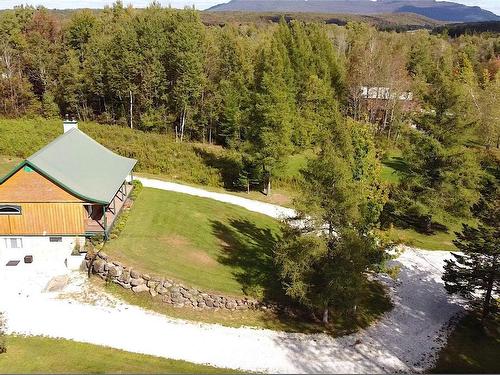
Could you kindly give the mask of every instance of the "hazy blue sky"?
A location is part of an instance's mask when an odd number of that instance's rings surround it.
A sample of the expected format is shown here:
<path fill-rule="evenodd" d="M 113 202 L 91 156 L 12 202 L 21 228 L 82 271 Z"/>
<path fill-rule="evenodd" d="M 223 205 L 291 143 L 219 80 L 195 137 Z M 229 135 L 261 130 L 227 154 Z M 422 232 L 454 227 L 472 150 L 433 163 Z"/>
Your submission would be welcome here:
<path fill-rule="evenodd" d="M 57 8 L 61 9 L 68 8 L 81 8 L 85 7 L 92 8 L 100 8 L 106 5 L 112 4 L 114 0 L 81 0 L 77 1 L 71 0 L 0 0 L 0 9 L 9 8 L 19 4 L 43 5 L 48 8 Z M 171 4 L 174 7 L 182 8 L 187 5 L 195 5 L 197 9 L 205 9 L 213 5 L 224 2 L 229 0 L 161 0 L 160 2 L 165 5 Z M 468 5 L 476 5 L 500 15 L 500 0 L 450 0 L 452 1 Z M 123 0 L 125 4 L 132 4 L 137 7 L 142 7 L 147 6 L 150 2 L 150 0 Z"/>

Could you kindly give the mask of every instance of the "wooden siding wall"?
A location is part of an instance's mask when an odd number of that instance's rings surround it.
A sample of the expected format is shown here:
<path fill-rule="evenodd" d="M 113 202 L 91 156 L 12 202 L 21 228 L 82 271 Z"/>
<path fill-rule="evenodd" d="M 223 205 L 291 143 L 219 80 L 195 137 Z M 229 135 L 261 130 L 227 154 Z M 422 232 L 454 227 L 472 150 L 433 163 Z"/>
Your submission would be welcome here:
<path fill-rule="evenodd" d="M 22 168 L 13 175 L 2 184 L 0 186 L 0 203 L 42 202 L 83 202 L 82 200 L 74 196 L 34 170 L 29 172 Z"/>
<path fill-rule="evenodd" d="M 76 203 L 21 203 L 22 215 L 0 215 L 0 235 L 44 235 L 85 234 L 85 215 L 83 205 Z"/>

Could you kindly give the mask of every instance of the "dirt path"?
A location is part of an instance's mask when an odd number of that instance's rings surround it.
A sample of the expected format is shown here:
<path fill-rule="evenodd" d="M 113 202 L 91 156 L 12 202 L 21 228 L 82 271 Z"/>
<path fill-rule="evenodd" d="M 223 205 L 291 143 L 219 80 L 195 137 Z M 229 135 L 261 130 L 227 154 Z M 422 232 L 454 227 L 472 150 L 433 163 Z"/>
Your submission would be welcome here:
<path fill-rule="evenodd" d="M 0 310 L 6 313 L 8 331 L 14 333 L 60 337 L 137 352 L 217 366 L 262 372 L 285 373 L 372 373 L 406 371 L 422 371 L 432 366 L 434 356 L 445 342 L 446 326 L 452 317 L 464 310 L 460 302 L 447 295 L 441 281 L 443 261 L 451 255 L 447 252 L 408 249 L 395 261 L 401 268 L 397 281 L 384 279 L 390 289 L 395 305 L 378 323 L 359 333 L 335 339 L 322 334 L 310 335 L 285 333 L 251 328 L 231 328 L 213 324 L 195 323 L 165 317 L 122 302 L 101 292 L 89 291 L 90 287 L 82 274 L 72 272 L 70 285 L 62 293 L 17 293 L 11 289 L 9 294 L 0 289 Z M 226 199 L 246 205 L 253 201 L 253 211 L 275 215 L 283 213 L 281 206 L 270 209 L 268 204 L 218 193 L 205 192 L 203 196 L 210 197 L 215 193 L 218 200 Z M 202 195 L 199 189 L 164 182 L 141 179 L 146 186 Z"/>

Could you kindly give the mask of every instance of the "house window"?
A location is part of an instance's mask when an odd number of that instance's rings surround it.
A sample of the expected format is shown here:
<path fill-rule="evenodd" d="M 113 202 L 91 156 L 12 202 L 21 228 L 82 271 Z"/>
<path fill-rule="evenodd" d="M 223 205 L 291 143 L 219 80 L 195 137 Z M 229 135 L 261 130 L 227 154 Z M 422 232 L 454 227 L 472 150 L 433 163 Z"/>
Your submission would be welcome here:
<path fill-rule="evenodd" d="M 21 213 L 21 206 L 15 205 L 0 205 L 0 215 L 20 215 Z"/>
<path fill-rule="evenodd" d="M 20 249 L 24 247 L 23 246 L 22 238 L 5 238 L 5 244 L 6 248 L 16 249 Z"/>
<path fill-rule="evenodd" d="M 62 237 L 49 237 L 49 242 L 62 242 Z"/>

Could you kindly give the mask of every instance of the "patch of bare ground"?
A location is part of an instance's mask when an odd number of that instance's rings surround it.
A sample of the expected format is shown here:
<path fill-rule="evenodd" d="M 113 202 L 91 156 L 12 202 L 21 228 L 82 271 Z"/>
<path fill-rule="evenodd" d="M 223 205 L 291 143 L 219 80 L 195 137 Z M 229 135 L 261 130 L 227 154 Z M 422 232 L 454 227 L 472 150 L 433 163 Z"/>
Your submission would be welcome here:
<path fill-rule="evenodd" d="M 196 248 L 196 246 L 191 243 L 188 239 L 180 235 L 174 234 L 170 235 L 161 237 L 161 241 L 170 247 L 179 249 L 179 251 L 183 251 L 186 258 L 193 263 L 198 264 L 204 267 L 213 267 L 217 266 L 217 262 L 212 258 L 204 251 Z"/>

